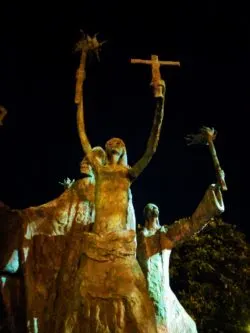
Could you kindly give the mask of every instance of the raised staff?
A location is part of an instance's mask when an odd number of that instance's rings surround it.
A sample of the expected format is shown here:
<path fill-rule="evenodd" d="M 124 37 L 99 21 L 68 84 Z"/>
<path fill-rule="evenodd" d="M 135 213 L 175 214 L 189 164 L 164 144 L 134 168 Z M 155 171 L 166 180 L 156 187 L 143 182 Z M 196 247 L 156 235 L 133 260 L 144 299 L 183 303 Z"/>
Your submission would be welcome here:
<path fill-rule="evenodd" d="M 193 134 L 187 135 L 186 139 L 188 145 L 197 144 L 204 144 L 209 146 L 209 148 L 213 161 L 215 168 L 218 183 L 223 191 L 227 191 L 227 186 L 225 180 L 225 174 L 223 170 L 220 165 L 220 164 L 213 141 L 215 140 L 217 133 L 215 129 L 204 126 L 200 129 L 200 130 L 198 134 Z"/>
<path fill-rule="evenodd" d="M 96 55 L 98 60 L 99 60 L 99 53 L 101 46 L 107 41 L 99 42 L 97 39 L 97 34 L 96 34 L 92 37 L 88 36 L 90 35 L 85 35 L 83 31 L 81 31 L 82 35 L 82 37 L 75 47 L 75 52 L 80 51 L 81 55 L 79 67 L 77 71 L 76 80 L 76 84 L 75 103 L 80 105 L 83 86 L 83 83 L 86 77 L 86 75 L 85 71 L 87 54 L 91 52 L 95 54 Z"/>

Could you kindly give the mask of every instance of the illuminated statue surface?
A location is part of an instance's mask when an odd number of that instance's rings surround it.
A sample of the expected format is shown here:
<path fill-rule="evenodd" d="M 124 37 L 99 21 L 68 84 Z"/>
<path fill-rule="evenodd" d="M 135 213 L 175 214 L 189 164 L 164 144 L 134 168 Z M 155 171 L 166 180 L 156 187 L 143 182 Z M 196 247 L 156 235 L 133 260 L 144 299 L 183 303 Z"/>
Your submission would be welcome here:
<path fill-rule="evenodd" d="M 147 279 L 147 283 L 150 296 L 153 299 L 155 308 L 158 332 L 181 333 L 193 333 L 197 332 L 195 323 L 182 306 L 171 289 L 169 282 L 169 262 L 172 249 L 178 244 L 201 230 L 209 221 L 212 217 L 220 215 L 224 210 L 224 206 L 221 192 L 218 186 L 211 185 L 206 192 L 203 199 L 191 217 L 179 220 L 169 226 L 160 226 L 159 219 L 159 210 L 157 206 L 153 204 L 147 204 L 144 210 L 145 224 L 144 228 L 139 228 L 137 236 L 137 256 L 142 269 Z"/>
<path fill-rule="evenodd" d="M 7 313 L 8 325 L 12 327 L 13 332 L 26 332 L 27 325 L 30 332 L 35 332 L 36 326 L 41 327 L 40 332 L 42 332 L 46 317 L 46 313 L 52 312 L 54 300 L 56 296 L 58 280 L 67 258 L 66 248 L 76 243 L 83 230 L 90 230 L 94 216 L 93 204 L 94 190 L 94 178 L 91 168 L 85 158 L 81 164 L 81 168 L 84 178 L 77 181 L 58 198 L 40 206 L 27 208 L 23 210 L 14 210 L 4 206 L 0 209 L 0 226 L 1 230 L 0 253 L 1 288 Z M 16 324 L 12 309 L 17 300 L 10 295 L 14 294 L 25 295 L 22 306 L 19 310 L 24 311 L 27 323 L 20 323 L 20 319 Z M 75 246 L 73 255 L 77 260 L 72 262 L 68 270 L 73 270 L 78 261 L 77 255 L 79 247 Z M 24 325 L 23 331 L 20 329 L 20 325 Z M 14 280 L 16 285 L 14 288 Z"/>
<path fill-rule="evenodd" d="M 211 186 L 197 209 L 190 219 L 182 220 L 167 228 L 159 226 L 158 216 L 152 216 L 155 206 L 148 206 L 145 211 L 146 225 L 136 233 L 136 223 L 130 187 L 148 164 L 157 149 L 163 119 L 165 96 L 165 82 L 160 78 L 160 65 L 181 65 L 177 62 L 160 61 L 155 54 L 149 60 L 131 59 L 131 63 L 149 64 L 152 69 L 152 85 L 155 102 L 155 113 L 152 128 L 144 154 L 134 166 L 128 166 L 125 143 L 119 138 L 108 139 L 104 150 L 100 147 L 92 148 L 86 134 L 84 118 L 83 84 L 86 78 L 86 60 L 89 53 L 93 52 L 97 54 L 101 45 L 95 37 L 84 36 L 76 48 L 82 53 L 77 76 L 75 102 L 77 106 L 77 124 L 81 143 L 85 156 L 81 164 L 82 179 L 75 181 L 65 180 L 63 184 L 66 189 L 60 197 L 43 205 L 19 210 L 10 209 L 4 205 L 0 205 L 0 281 L 1 293 L 7 314 L 7 324 L 13 333 L 27 332 L 32 333 L 55 332 L 62 333 L 107 332 L 128 333 L 132 332 L 151 333 L 162 332 L 177 333 L 177 323 L 185 318 L 195 332 L 195 324 L 178 302 L 169 286 L 168 273 L 169 258 L 171 250 L 176 243 L 191 235 L 205 225 L 211 216 L 221 213 L 224 208 L 219 186 Z M 215 153 L 214 159 L 220 186 L 223 185 L 224 175 L 217 162 Z M 173 311 L 173 306 L 186 314 L 178 317 L 178 313 Z M 196 143 L 198 137 L 190 136 L 191 143 Z M 211 139 L 209 145 L 211 153 L 215 152 Z M 208 129 L 203 131 L 210 139 L 211 135 Z M 18 318 L 13 314 L 19 311 L 23 315 Z M 155 270 L 158 266 L 158 276 Z"/>
<path fill-rule="evenodd" d="M 154 83 L 154 90 L 156 101 L 155 115 L 151 132 L 145 152 L 140 160 L 132 167 L 128 167 L 125 143 L 120 138 L 112 138 L 105 144 L 106 160 L 104 164 L 99 161 L 93 156 L 92 149 L 86 134 L 84 120 L 83 97 L 81 91 L 85 77 L 86 79 L 85 66 L 87 55 L 93 44 L 86 44 L 83 39 L 80 65 L 77 74 L 76 96 L 78 128 L 82 146 L 87 158 L 93 169 L 95 177 L 95 218 L 92 232 L 83 232 L 82 258 L 80 264 L 80 272 L 77 276 L 75 286 L 75 294 L 66 319 L 56 322 L 56 331 L 65 332 L 157 332 L 153 306 L 147 291 L 146 281 L 136 258 L 136 242 L 134 229 L 128 229 L 127 222 L 128 218 L 129 196 L 130 187 L 143 170 L 147 166 L 156 150 L 163 118 L 165 87 L 164 81 L 160 79 Z"/>

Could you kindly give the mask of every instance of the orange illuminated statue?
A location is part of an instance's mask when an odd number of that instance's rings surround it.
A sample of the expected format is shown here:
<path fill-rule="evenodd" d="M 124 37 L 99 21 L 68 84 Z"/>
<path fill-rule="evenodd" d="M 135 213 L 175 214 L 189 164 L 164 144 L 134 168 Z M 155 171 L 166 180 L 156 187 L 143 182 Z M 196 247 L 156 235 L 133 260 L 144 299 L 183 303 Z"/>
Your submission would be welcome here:
<path fill-rule="evenodd" d="M 77 122 L 80 139 L 85 156 L 81 169 L 84 178 L 74 182 L 66 182 L 69 186 L 60 197 L 46 204 L 21 210 L 13 210 L 4 206 L 0 209 L 2 240 L 0 251 L 0 273 L 10 275 L 19 271 L 22 287 L 16 290 L 24 294 L 24 321 L 23 332 L 16 325 L 11 332 L 42 333 L 46 332 L 69 333 L 100 332 L 137 333 L 156 333 L 157 329 L 154 306 L 148 292 L 146 279 L 136 258 L 136 244 L 135 219 L 130 187 L 148 164 L 156 151 L 163 120 L 165 96 L 165 82 L 161 79 L 159 67 L 165 63 L 159 61 L 157 55 L 149 62 L 152 67 L 152 86 L 156 104 L 152 130 L 144 153 L 137 163 L 131 167 L 128 164 L 125 143 L 120 138 L 111 138 L 105 145 L 105 151 L 100 147 L 92 148 L 86 135 L 83 110 L 83 83 L 86 77 L 86 63 L 87 55 L 92 52 L 97 54 L 101 45 L 95 37 L 83 36 L 76 48 L 81 51 L 81 60 L 77 75 L 75 102 L 77 106 Z M 11 295 L 11 283 L 1 283 L 2 293 L 10 321 L 13 314 Z M 6 235 L 11 235 L 11 241 Z"/>
<path fill-rule="evenodd" d="M 159 80 L 157 84 L 157 90 L 161 90 L 162 94 L 156 98 L 156 108 L 153 126 L 146 150 L 141 159 L 132 167 L 128 167 L 125 143 L 120 138 L 112 138 L 105 144 L 106 162 L 103 166 L 94 156 L 85 131 L 83 111 L 83 99 L 81 88 L 86 75 L 85 70 L 85 64 L 88 52 L 95 50 L 98 45 L 89 38 L 81 40 L 82 49 L 80 65 L 77 74 L 76 96 L 78 129 L 82 146 L 88 160 L 94 170 L 95 178 L 95 216 L 93 232 L 85 232 L 82 250 L 83 254 L 80 265 L 80 270 L 75 285 L 74 301 L 71 306 L 65 320 L 57 322 L 56 331 L 65 332 L 110 332 L 114 331 L 121 332 L 156 332 L 156 326 L 153 305 L 148 295 L 145 279 L 136 258 L 136 248 L 135 231 L 127 226 L 130 186 L 148 164 L 156 150 L 163 118 L 165 87 L 164 81 Z"/>

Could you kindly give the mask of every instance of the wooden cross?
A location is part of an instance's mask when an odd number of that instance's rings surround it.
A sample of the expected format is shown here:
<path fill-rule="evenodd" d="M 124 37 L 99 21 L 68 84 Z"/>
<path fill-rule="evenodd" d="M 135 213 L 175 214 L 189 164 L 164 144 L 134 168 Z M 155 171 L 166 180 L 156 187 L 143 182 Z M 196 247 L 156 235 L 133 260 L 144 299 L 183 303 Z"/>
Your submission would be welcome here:
<path fill-rule="evenodd" d="M 162 90 L 160 86 L 161 82 L 160 67 L 161 65 L 180 66 L 180 62 L 174 61 L 159 61 L 158 56 L 156 55 L 151 55 L 151 60 L 133 59 L 131 59 L 131 63 L 134 64 L 147 64 L 152 66 L 152 79 L 151 83 L 153 86 L 155 90 L 155 97 L 163 97 Z"/>

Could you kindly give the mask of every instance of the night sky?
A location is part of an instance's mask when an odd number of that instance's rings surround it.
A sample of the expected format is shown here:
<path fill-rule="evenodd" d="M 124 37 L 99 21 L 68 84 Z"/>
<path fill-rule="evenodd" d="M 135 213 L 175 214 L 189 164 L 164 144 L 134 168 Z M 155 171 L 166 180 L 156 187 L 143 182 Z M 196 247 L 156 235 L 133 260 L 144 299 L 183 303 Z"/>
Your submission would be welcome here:
<path fill-rule="evenodd" d="M 188 1 L 183 4 L 164 1 L 165 9 L 155 2 L 146 8 L 146 4 L 136 7 L 128 2 L 119 8 L 119 2 L 115 5 L 98 5 L 93 1 L 93 5 L 62 5 L 54 9 L 48 5 L 10 6 L 1 10 L 0 55 L 0 103 L 9 111 L 0 130 L 1 160 L 0 171 L 1 178 L 0 199 L 13 208 L 21 208 L 43 204 L 60 195 L 64 188 L 58 183 L 67 177 L 80 179 L 79 163 L 83 156 L 76 126 L 76 107 L 74 103 L 75 72 L 79 63 L 79 54 L 73 53 L 74 45 L 80 37 L 80 28 L 91 35 L 100 31 L 99 39 L 109 41 L 103 46 L 99 64 L 94 57 L 89 61 L 85 86 L 86 106 L 86 130 L 92 146 L 104 145 L 107 139 L 119 136 L 126 142 L 129 164 L 133 165 L 143 154 L 152 124 L 154 108 L 153 94 L 149 85 L 151 78 L 150 66 L 129 64 L 130 58 L 150 58 L 151 54 L 156 54 L 163 60 L 179 60 L 182 67 L 161 67 L 161 74 L 167 85 L 167 90 L 164 121 L 158 149 L 149 166 L 132 186 L 133 197 L 138 223 L 142 223 L 142 209 L 146 203 L 153 202 L 160 206 L 160 224 L 169 224 L 182 217 L 190 216 L 203 196 L 208 186 L 216 180 L 211 157 L 206 146 L 187 146 L 184 139 L 187 134 L 197 132 L 201 125 L 214 126 L 218 133 L 215 144 L 222 167 L 225 171 L 228 190 L 224 195 L 226 211 L 223 217 L 225 221 L 237 225 L 240 230 L 250 233 L 247 220 L 240 213 L 241 155 L 240 143 L 242 119 L 248 107 L 245 102 L 247 86 L 245 78 L 249 48 L 248 23 L 246 13 L 229 6 L 219 8 L 215 1 L 203 2 L 200 7 Z"/>

